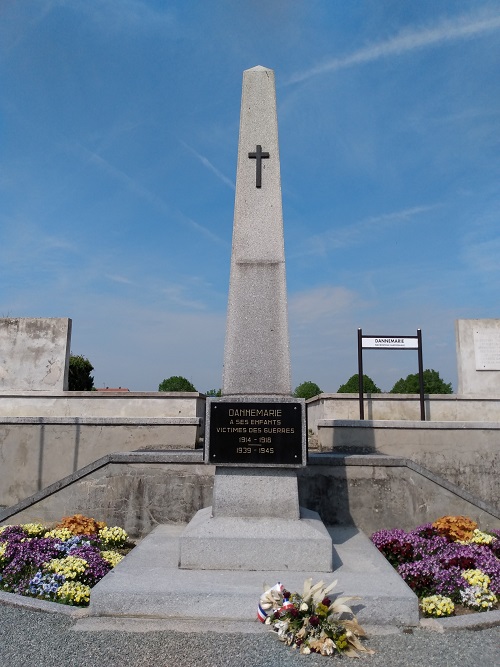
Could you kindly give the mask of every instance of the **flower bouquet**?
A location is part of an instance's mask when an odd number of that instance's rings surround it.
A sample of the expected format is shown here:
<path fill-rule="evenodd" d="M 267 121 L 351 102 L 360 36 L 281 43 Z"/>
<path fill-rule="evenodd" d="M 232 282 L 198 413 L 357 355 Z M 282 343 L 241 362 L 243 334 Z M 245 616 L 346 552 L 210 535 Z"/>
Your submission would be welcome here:
<path fill-rule="evenodd" d="M 353 657 L 359 657 L 359 653 L 373 654 L 373 651 L 363 646 L 359 638 L 365 636 L 365 632 L 358 623 L 350 607 L 345 603 L 354 597 L 338 597 L 334 599 L 329 595 L 337 582 L 325 587 L 323 581 L 312 586 L 312 579 L 306 579 L 302 594 L 289 592 L 279 583 L 264 592 L 259 601 L 257 616 L 261 622 L 271 625 L 281 641 L 288 645 L 299 649 L 301 654 L 319 653 L 326 656 L 338 653 Z"/>
<path fill-rule="evenodd" d="M 120 527 L 107 528 L 105 524 L 78 514 L 64 519 L 51 530 L 42 524 L 30 523 L 0 527 L 0 591 L 12 593 L 75 606 L 85 606 L 89 605 L 91 588 L 125 557 L 115 549 L 122 549 L 128 541 L 127 533 Z"/>

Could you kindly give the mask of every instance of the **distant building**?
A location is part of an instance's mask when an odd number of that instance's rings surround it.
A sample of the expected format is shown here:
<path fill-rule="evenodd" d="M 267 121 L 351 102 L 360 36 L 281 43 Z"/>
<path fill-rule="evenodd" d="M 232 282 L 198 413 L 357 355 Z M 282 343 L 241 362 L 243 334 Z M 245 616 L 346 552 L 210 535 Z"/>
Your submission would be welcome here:
<path fill-rule="evenodd" d="M 111 392 L 115 393 L 122 392 L 127 392 L 131 391 L 127 388 L 121 388 L 123 387 L 114 388 L 106 387 L 104 388 L 96 388 L 96 391 L 101 392 Z"/>

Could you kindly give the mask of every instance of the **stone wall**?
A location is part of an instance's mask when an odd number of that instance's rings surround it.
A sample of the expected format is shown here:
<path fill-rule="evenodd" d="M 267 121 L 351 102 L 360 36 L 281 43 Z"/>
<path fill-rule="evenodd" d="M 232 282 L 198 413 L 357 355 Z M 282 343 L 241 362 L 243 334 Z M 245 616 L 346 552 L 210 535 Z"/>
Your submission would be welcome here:
<path fill-rule="evenodd" d="M 202 464 L 202 452 L 153 453 L 147 452 L 111 455 L 38 494 L 30 500 L 8 510 L 0 511 L 0 524 L 35 521 L 48 522 L 59 520 L 62 516 L 77 513 L 91 515 L 110 524 L 122 525 L 133 537 L 143 537 L 159 523 L 188 522 L 199 509 L 211 505 L 215 466 Z M 399 527 L 409 529 L 448 514 L 465 514 L 478 521 L 483 528 L 500 528 L 500 513 L 429 472 L 404 459 L 384 456 L 346 456 L 318 454 L 311 456 L 310 465 L 298 471 L 300 505 L 319 512 L 325 524 L 355 524 L 368 534 L 378 529 Z"/>
<path fill-rule="evenodd" d="M 71 320 L 67 318 L 0 318 L 0 391 L 62 391 L 68 389 L 68 378 L 71 334 Z"/>
<path fill-rule="evenodd" d="M 455 394 L 439 394 L 425 395 L 425 412 L 427 421 L 500 422 L 500 383 L 495 393 L 488 396 L 467 396 Z M 418 394 L 400 394 L 380 393 L 380 394 L 364 394 L 364 414 L 366 420 L 401 420 L 416 421 L 420 420 L 420 403 Z M 359 394 L 351 393 L 344 394 L 340 393 L 330 394 L 324 393 L 307 401 L 308 427 L 317 434 L 317 424 L 324 419 L 347 420 L 359 420 Z"/>
<path fill-rule="evenodd" d="M 94 418 L 120 417 L 135 418 L 196 417 L 205 418 L 205 396 L 197 392 L 102 392 L 98 391 L 80 392 L 12 392 L 4 391 L 0 392 L 0 417 L 38 417 L 42 418 L 63 417 Z"/>
<path fill-rule="evenodd" d="M 201 446 L 204 433 L 204 417 L 205 397 L 197 393 L 179 392 L 172 393 L 158 392 L 147 394 L 100 394 L 96 392 L 66 392 L 58 394 L 34 392 L 19 394 L 0 394 L 0 506 L 11 505 L 109 453 L 121 451 L 182 449 L 187 450 Z"/>
<path fill-rule="evenodd" d="M 197 393 L 137 393 L 101 394 L 97 392 L 1 392 L 0 397 L 0 506 L 9 506 L 108 453 L 141 450 L 194 449 L 202 445 L 205 415 L 205 397 Z M 357 419 L 358 402 L 356 394 L 324 394 L 308 401 L 308 427 L 318 441 L 318 450 L 380 453 L 407 457 L 485 500 L 497 505 L 500 494 L 497 480 L 500 476 L 500 399 L 447 395 L 427 397 L 426 408 L 431 419 L 443 421 L 418 422 L 419 412 L 418 396 L 381 394 L 365 398 L 365 415 L 378 418 L 361 422 Z M 389 419 L 398 414 L 398 420 Z"/>
<path fill-rule="evenodd" d="M 456 321 L 456 342 L 458 385 L 458 392 L 465 395 L 488 396 L 498 396 L 500 392 L 500 319 L 463 319 Z"/>
<path fill-rule="evenodd" d="M 421 465 L 452 483 L 500 509 L 500 423 L 455 422 L 368 421 L 338 420 L 320 420 L 317 425 L 320 452 L 340 452 L 350 454 L 381 454 L 406 458 Z"/>

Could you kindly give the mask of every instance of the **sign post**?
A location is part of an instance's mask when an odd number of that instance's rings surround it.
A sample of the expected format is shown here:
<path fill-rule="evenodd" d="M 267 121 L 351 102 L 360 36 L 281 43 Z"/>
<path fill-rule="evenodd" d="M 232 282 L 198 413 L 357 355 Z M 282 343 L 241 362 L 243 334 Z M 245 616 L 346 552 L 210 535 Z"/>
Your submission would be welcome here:
<path fill-rule="evenodd" d="M 360 420 L 364 420 L 363 383 L 363 362 L 362 355 L 363 349 L 383 349 L 406 350 L 417 350 L 418 354 L 418 368 L 419 382 L 420 404 L 420 420 L 425 421 L 424 385 L 423 374 L 423 362 L 421 329 L 417 329 L 417 336 L 383 336 L 363 335 L 361 327 L 358 330 L 358 363 L 359 385 L 359 398 Z"/>

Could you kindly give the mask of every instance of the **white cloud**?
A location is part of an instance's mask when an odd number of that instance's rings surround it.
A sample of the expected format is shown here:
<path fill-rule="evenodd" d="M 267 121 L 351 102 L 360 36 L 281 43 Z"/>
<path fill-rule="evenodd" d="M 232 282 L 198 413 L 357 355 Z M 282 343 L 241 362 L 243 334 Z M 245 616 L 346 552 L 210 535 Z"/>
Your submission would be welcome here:
<path fill-rule="evenodd" d="M 482 15 L 470 14 L 463 15 L 458 18 L 445 20 L 435 26 L 415 30 L 404 30 L 391 39 L 376 43 L 356 51 L 346 56 L 332 59 L 303 71 L 296 72 L 288 80 L 288 84 L 298 83 L 316 76 L 394 56 L 399 56 L 417 50 L 433 46 L 438 46 L 452 41 L 472 39 L 488 32 L 500 30 L 500 14 Z"/>
<path fill-rule="evenodd" d="M 69 147 L 85 158 L 86 161 L 94 164 L 112 178 L 119 181 L 125 185 L 127 189 L 146 201 L 151 205 L 168 217 L 172 217 L 181 222 L 191 227 L 202 234 L 213 242 L 228 247 L 228 242 L 224 239 L 220 238 L 206 227 L 197 222 L 177 209 L 170 206 L 162 198 L 143 186 L 127 174 L 110 163 L 97 153 L 86 148 L 80 144 L 75 142 Z"/>
<path fill-rule="evenodd" d="M 113 274 L 115 275 L 107 274 L 105 277 L 110 280 L 117 283 L 130 285 L 134 284 L 133 281 L 124 276 Z"/>
<path fill-rule="evenodd" d="M 180 141 L 181 144 L 194 155 L 195 155 L 200 162 L 217 176 L 222 182 L 228 186 L 233 190 L 235 190 L 235 184 L 232 180 L 227 177 L 204 156 L 199 153 L 192 147 L 183 141 Z"/>
<path fill-rule="evenodd" d="M 340 286 L 325 285 L 295 293 L 289 300 L 289 307 L 290 319 L 298 325 L 307 325 L 313 327 L 326 318 L 330 319 L 349 309 L 352 309 L 354 305 L 358 305 L 359 298 L 356 292 Z"/>
<path fill-rule="evenodd" d="M 357 331 L 360 326 L 365 334 L 378 335 L 415 335 L 417 328 L 421 328 L 423 333 L 424 367 L 436 369 L 447 382 L 451 381 L 456 389 L 456 376 L 454 330 L 454 320 L 462 315 L 455 308 L 445 306 L 442 301 L 429 299 L 428 285 L 418 293 L 410 297 L 406 293 L 393 302 L 371 300 L 366 296 L 341 286 L 325 285 L 293 296 L 289 300 L 291 356 L 294 386 L 307 379 L 314 381 L 326 392 L 334 392 L 357 371 Z M 408 351 L 367 351 L 363 356 L 364 370 L 383 391 L 388 391 L 398 379 L 418 371 L 418 361 L 416 353 Z"/>
<path fill-rule="evenodd" d="M 151 3 L 140 0 L 98 0 L 94 2 L 88 2 L 88 0 L 56 0 L 53 4 L 62 5 L 86 14 L 99 28 L 108 32 L 122 30 L 160 30 L 164 33 L 166 29 L 176 28 L 176 21 L 174 12 L 166 8 L 158 8 Z"/>
<path fill-rule="evenodd" d="M 137 391 L 155 391 L 162 380 L 172 375 L 181 375 L 188 378 L 201 391 L 221 385 L 225 321 L 225 313 L 176 312 L 167 306 L 145 307 L 129 299 L 121 299 L 100 294 L 87 298 L 83 295 L 73 306 L 70 315 L 73 319 L 72 349 L 87 356 L 95 367 L 94 375 L 96 386 L 124 386 Z"/>
<path fill-rule="evenodd" d="M 192 299 L 186 296 L 186 286 L 182 285 L 169 285 L 169 286 L 162 288 L 161 291 L 171 303 L 192 310 L 206 310 L 207 304 L 199 300 Z"/>
<path fill-rule="evenodd" d="M 500 254 L 500 237 L 480 241 L 476 241 L 469 238 L 464 246 L 463 253 L 463 257 L 468 265 L 468 269 L 476 273 L 485 274 L 485 279 L 492 279 L 494 274 L 500 273 L 500 266 L 499 262 Z"/>
<path fill-rule="evenodd" d="M 345 227 L 337 227 L 321 234 L 314 235 L 305 240 L 300 251 L 291 254 L 290 258 L 298 257 L 306 255 L 325 255 L 328 251 L 352 246 L 369 241 L 374 234 L 379 234 L 380 231 L 401 223 L 409 223 L 415 217 L 439 207 L 439 204 L 418 206 L 389 213 L 369 217 Z"/>

